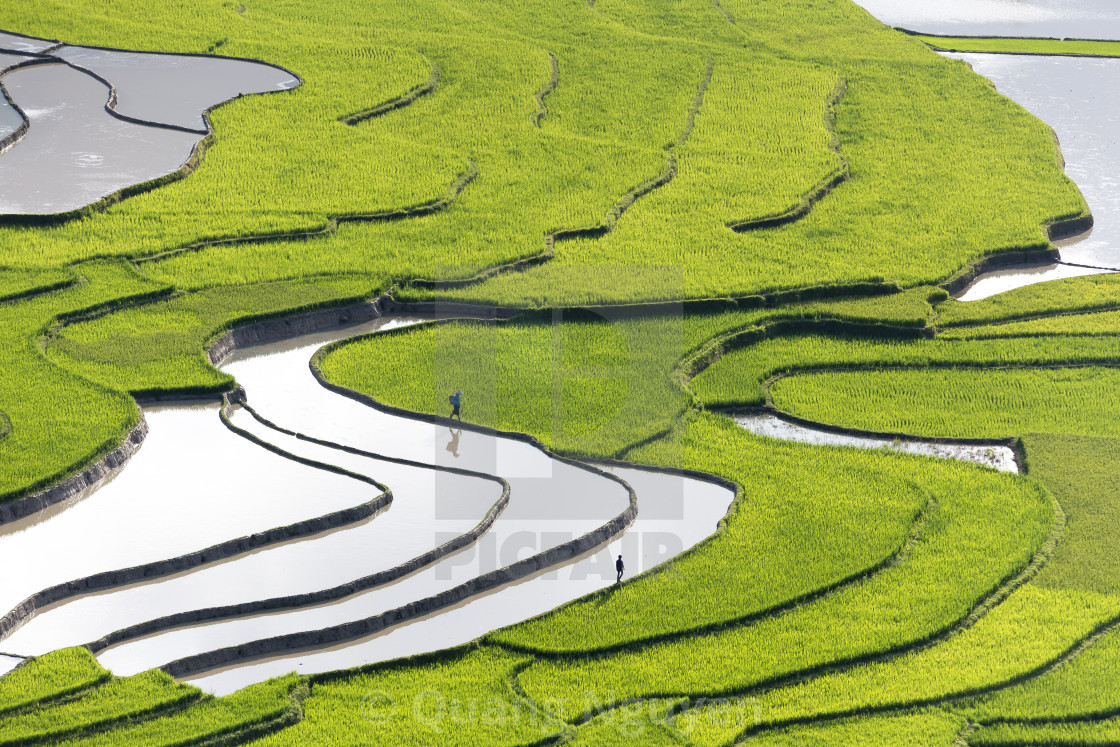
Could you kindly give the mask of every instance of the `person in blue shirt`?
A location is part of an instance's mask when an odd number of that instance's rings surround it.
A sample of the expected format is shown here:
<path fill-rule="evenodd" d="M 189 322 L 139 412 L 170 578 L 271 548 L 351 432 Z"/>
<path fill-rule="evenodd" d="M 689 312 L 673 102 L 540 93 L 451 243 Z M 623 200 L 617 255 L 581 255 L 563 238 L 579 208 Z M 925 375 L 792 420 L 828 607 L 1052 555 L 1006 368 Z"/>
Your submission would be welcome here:
<path fill-rule="evenodd" d="M 460 410 L 462 395 L 463 393 L 459 390 L 448 398 L 453 407 L 453 411 L 451 415 L 452 418 L 457 418 L 462 421 Z"/>

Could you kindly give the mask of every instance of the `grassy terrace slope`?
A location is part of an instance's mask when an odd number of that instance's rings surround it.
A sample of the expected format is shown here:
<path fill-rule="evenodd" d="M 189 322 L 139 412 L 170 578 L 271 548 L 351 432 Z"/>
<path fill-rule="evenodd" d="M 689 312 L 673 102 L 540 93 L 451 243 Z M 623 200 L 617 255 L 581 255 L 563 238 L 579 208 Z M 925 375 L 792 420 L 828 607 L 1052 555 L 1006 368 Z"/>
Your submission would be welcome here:
<path fill-rule="evenodd" d="M 579 314 L 501 324 L 449 323 L 372 336 L 339 346 L 320 363 L 333 378 L 393 404 L 440 412 L 439 393 L 455 380 L 487 382 L 476 394 L 479 420 L 536 433 L 555 444 L 586 451 L 637 436 L 624 417 L 594 419 L 600 409 L 565 396 L 565 372 L 627 382 L 609 409 L 620 411 L 634 383 L 675 424 L 665 437 L 627 453 L 635 461 L 698 468 L 735 480 L 746 488 L 719 535 L 659 573 L 484 638 L 484 650 L 494 647 L 534 658 L 512 667 L 518 691 L 562 719 L 587 743 L 727 744 L 745 734 L 762 741 L 800 739 L 825 743 L 893 743 L 908 723 L 922 735 L 958 734 L 970 718 L 976 743 L 1066 734 L 1107 738 L 1109 726 L 999 726 L 1005 720 L 1057 721 L 1120 712 L 1120 694 L 1105 681 L 1115 673 L 1113 627 L 1120 619 L 1113 516 L 1120 507 L 1114 479 L 1113 368 L 1068 368 L 1071 363 L 1120 360 L 1111 320 L 1120 304 L 1120 285 L 1102 278 L 1079 278 L 1023 291 L 1003 312 L 995 299 L 975 309 L 975 319 L 996 315 L 1002 323 L 953 328 L 933 339 L 914 338 L 899 322 L 927 314 L 906 303 L 929 296 L 938 304 L 931 318 L 944 319 L 966 305 L 917 293 L 888 295 L 856 304 L 750 311 L 615 321 Z M 776 372 L 794 372 L 769 387 L 776 405 L 839 424 L 946 436 L 1023 437 L 1032 478 L 1009 477 L 949 463 L 775 443 L 748 435 L 715 415 L 689 413 L 689 402 L 763 403 L 763 383 Z M 830 490 L 829 510 L 862 522 L 840 496 L 875 494 L 850 480 L 867 468 L 909 481 L 933 500 L 916 538 L 891 564 L 838 583 L 813 569 L 820 552 L 799 555 L 789 530 L 816 522 L 788 500 Z M 569 434 L 518 402 L 554 401 L 584 430 Z M 421 376 L 362 375 L 362 359 L 389 362 L 388 371 L 421 371 Z M 713 718 L 704 698 L 730 695 L 732 718 Z M 846 561 L 829 549 L 828 568 L 859 565 L 852 545 Z M 885 713 L 828 726 L 820 720 L 859 712 Z M 621 738 L 613 718 L 624 720 L 644 737 Z M 782 605 L 797 588 L 809 596 L 793 610 Z M 825 476 L 827 465 L 848 464 L 848 477 Z M 817 542 L 845 537 L 821 524 Z M 561 375 L 551 382 L 539 376 L 542 368 Z M 853 370 L 797 374 L 822 367 Z M 721 582 L 728 566 L 737 584 Z M 863 324 L 878 311 L 880 327 Z M 679 710 L 666 727 L 662 713 Z"/>
<path fill-rule="evenodd" d="M 672 11 L 644 2 L 423 2 L 362 6 L 331 0 L 310 13 L 290 4 L 240 8 L 221 1 L 98 6 L 93 24 L 88 0 L 19 1 L 6 6 L 2 24 L 11 30 L 83 43 L 184 52 L 210 50 L 265 59 L 298 72 L 306 83 L 293 91 L 237 100 L 213 112 L 214 133 L 196 170 L 186 178 L 89 211 L 83 218 L 54 225 L 0 223 L 0 302 L 21 318 L 32 318 L 13 299 L 38 290 L 42 317 L 8 347 L 18 356 L 41 357 L 24 347 L 54 313 L 75 313 L 60 289 L 92 258 L 123 257 L 160 293 L 196 295 L 57 339 L 47 356 L 77 374 L 134 393 L 213 391 L 230 383 L 200 360 L 204 342 L 240 320 L 396 289 L 399 298 L 441 295 L 526 305 L 741 296 L 793 288 L 938 281 L 993 251 L 1047 247 L 1044 224 L 1084 213 L 1084 200 L 1062 172 L 1048 129 L 961 65 L 942 59 L 915 40 L 884 28 L 846 0 L 803 0 L 768 4 L 684 2 Z M 42 460 L 0 480 L 2 495 L 17 495 L 89 463 L 126 429 L 128 417 L 101 416 L 105 438 L 81 438 L 68 460 Z M 13 417 L 13 435 L 0 442 L 0 459 L 17 449 L 18 432 L 42 431 L 56 419 L 49 411 L 10 413 L 21 375 L 6 376 L 0 410 Z M 631 435 L 653 436 L 673 417 L 671 406 L 661 418 L 635 424 Z M 573 398 L 617 397 L 619 388 L 590 392 L 573 380 L 568 387 Z M 413 281 L 481 280 L 440 292 Z M 493 274 L 498 267 L 524 260 L 538 263 L 522 272 Z M 595 450 L 614 453 L 635 440 L 626 435 Z"/>
<path fill-rule="evenodd" d="M 191 686 L 175 683 L 168 675 L 156 670 L 125 678 L 111 677 L 84 648 L 71 648 L 31 660 L 0 680 L 0 700 L 6 707 L 0 714 L 0 744 L 8 745 L 44 743 L 88 747 L 123 744 L 152 746 L 224 743 L 235 744 L 293 723 L 303 716 L 299 705 L 306 696 L 306 684 L 293 674 L 247 688 L 228 698 L 212 699 Z"/>
<path fill-rule="evenodd" d="M 204 157 L 189 176 L 52 225 L 0 218 L 0 426 L 0 502 L 20 497 L 76 472 L 115 446 L 140 417 L 133 395 L 223 392 L 235 383 L 207 363 L 205 345 L 244 321 L 372 298 L 469 300 L 527 309 L 503 324 L 454 321 L 372 336 L 330 349 L 316 362 L 331 380 L 402 408 L 445 414 L 446 391 L 464 388 L 467 420 L 532 434 L 559 451 L 711 472 L 740 486 L 733 508 L 712 538 L 667 566 L 449 652 L 311 678 L 283 677 L 216 699 L 155 672 L 115 679 L 79 648 L 39 657 L 0 679 L 0 744 L 283 744 L 584 745 L 723 744 L 751 735 L 762 744 L 947 744 L 955 738 L 1013 738 L 1018 720 L 1052 740 L 1056 722 L 1118 713 L 1113 625 L 1120 616 L 1113 533 L 1118 507 L 1113 363 L 1120 359 L 1120 283 L 1105 276 L 1073 279 L 966 305 L 932 286 L 992 253 L 1048 249 L 1047 224 L 1086 212 L 1047 128 L 961 64 L 941 58 L 920 41 L 883 27 L 847 0 L 573 0 L 342 2 L 11 0 L 0 11 L 0 28 L 77 43 L 258 57 L 298 72 L 305 84 L 274 95 L 242 98 L 216 110 Z M 765 405 L 767 380 L 785 373 L 770 394 L 809 417 L 919 432 L 1023 436 L 1032 474 L 1024 477 L 894 453 L 824 449 L 755 437 L 706 407 Z M 1064 727 L 1069 734 L 1111 734 L 1108 721 Z M 601 307 L 641 301 L 668 302 L 647 313 Z M 728 696 L 731 719 L 707 708 L 709 696 Z M 907 420 L 882 420 L 893 405 L 907 406 Z M 373 714 L 382 692 L 399 707 Z"/>

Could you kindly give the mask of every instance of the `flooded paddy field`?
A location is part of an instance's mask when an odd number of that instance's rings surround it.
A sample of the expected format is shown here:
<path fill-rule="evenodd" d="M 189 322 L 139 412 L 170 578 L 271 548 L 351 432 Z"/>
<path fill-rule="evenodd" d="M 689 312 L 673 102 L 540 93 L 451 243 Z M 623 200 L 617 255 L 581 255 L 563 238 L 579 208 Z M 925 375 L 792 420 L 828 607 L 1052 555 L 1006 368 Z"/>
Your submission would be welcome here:
<path fill-rule="evenodd" d="M 63 433 L 92 461 L 122 429 L 76 405 L 110 389 L 124 424 L 136 420 L 127 392 L 145 393 L 135 455 L 103 482 L 0 531 L 0 644 L 0 679 L 45 685 L 38 702 L 3 701 L 37 744 L 62 722 L 61 740 L 135 743 L 142 731 L 194 743 L 249 743 L 271 729 L 283 744 L 610 743 L 616 710 L 649 709 L 648 725 L 670 742 L 726 744 L 819 731 L 818 744 L 919 740 L 944 726 L 946 744 L 1001 723 L 1115 713 L 1104 675 L 1120 613 L 1115 472 L 1120 453 L 1110 421 L 1120 276 L 1077 277 L 1120 270 L 1120 201 L 1114 196 L 1114 60 L 956 54 L 1029 112 L 1008 103 L 960 62 L 938 58 L 847 5 L 796 2 L 772 7 L 740 3 L 652 12 L 642 3 L 557 4 L 548 29 L 519 7 L 480 4 L 468 14 L 383 3 L 372 20 L 342 3 L 315 8 L 339 35 L 325 40 L 287 5 L 197 7 L 198 27 L 153 24 L 163 10 L 104 8 L 107 42 L 139 49 L 239 49 L 293 65 L 309 86 L 241 118 L 240 139 L 162 197 L 97 201 L 195 162 L 215 103 L 299 85 L 299 75 L 250 60 L 80 47 L 0 33 L 0 80 L 11 95 L 10 148 L 0 158 L 0 213 L 12 266 L 0 269 L 9 333 L 0 456 L 25 457 L 6 497 L 19 499 L 53 479 L 34 471 Z M 1077 183 L 1096 219 L 1095 229 L 1057 242 L 1062 260 L 987 273 L 957 294 L 965 302 L 1060 276 L 1049 296 L 957 304 L 935 285 L 979 255 L 1041 244 L 1043 216 L 1081 211 Z M 468 717 L 452 735 L 423 730 L 410 687 L 456 702 L 476 697 L 544 717 L 555 731 L 538 735 Z M 952 366 L 943 384 L 854 384 L 796 407 L 768 391 L 783 375 Z M 1081 17 L 1050 2 L 935 3 L 956 25 L 942 33 Z M 679 269 L 682 282 L 648 287 L 636 308 L 621 270 L 641 264 Z M 738 720 L 706 719 L 697 733 L 674 730 L 713 698 L 742 707 Z M 1098 691 L 1089 696 L 1021 698 L 1056 674 Z M 182 706 L 148 697 L 153 680 L 168 692 L 239 694 Z M 916 31 L 936 31 L 930 8 L 867 0 L 911 17 Z M 12 16 L 47 35 L 51 13 L 18 3 Z M 385 721 L 370 717 L 371 692 L 401 705 Z M 983 367 L 1016 369 L 999 388 L 978 382 Z M 455 388 L 464 389 L 466 423 L 446 417 Z M 1088 4 L 1103 34 L 1114 20 L 1109 7 Z M 1061 139 L 1070 181 L 1058 169 L 1049 130 Z M 322 232 L 294 234 L 309 216 L 327 216 Z M 98 255 L 82 242 L 119 225 Z M 764 216 L 760 198 L 801 211 Z M 977 427 L 1018 408 L 1011 427 Z M 441 307 L 472 321 L 436 325 Z M 910 419 L 828 417 L 835 410 Z M 175 399 L 202 391 L 222 401 Z"/>
<path fill-rule="evenodd" d="M 212 107 L 242 95 L 285 90 L 299 85 L 299 78 L 279 68 L 258 62 L 205 56 L 153 54 L 63 45 L 0 33 L 0 77 L 10 100 L 0 101 L 0 139 L 15 134 L 24 119 L 12 104 L 23 110 L 28 126 L 26 133 L 0 154 L 0 214 L 48 215 L 75 211 L 123 189 L 173 173 L 186 163 L 209 128 L 203 114 Z M 43 64 L 12 70 L 11 66 L 31 60 Z"/>
<path fill-rule="evenodd" d="M 106 504 L 123 511 L 146 498 L 153 475 L 163 472 L 185 497 L 211 483 L 210 500 L 266 525 L 281 524 L 285 506 L 321 512 L 357 502 L 372 486 L 298 463 L 261 448 L 262 442 L 288 454 L 373 478 L 393 491 L 393 504 L 365 522 L 211 564 L 189 572 L 74 598 L 41 611 L 4 639 L 4 646 L 25 655 L 85 643 L 156 618 L 265 599 L 291 597 L 337 587 L 406 563 L 473 529 L 503 496 L 500 483 L 482 477 L 493 474 L 509 485 L 509 502 L 478 540 L 360 593 L 342 594 L 328 603 L 298 606 L 270 614 L 230 614 L 209 623 L 181 626 L 106 648 L 98 657 L 117 673 L 139 672 L 177 659 L 271 637 L 327 628 L 378 615 L 439 594 L 592 533 L 627 509 L 629 488 L 637 495 L 638 518 L 585 551 L 510 580 L 444 611 L 346 647 L 364 662 L 433 650 L 535 615 L 613 582 L 613 557 L 624 554 L 631 574 L 654 568 L 712 534 L 734 496 L 728 488 L 693 478 L 629 468 L 584 466 L 555 458 L 525 440 L 432 423 L 384 412 L 322 388 L 307 363 L 324 343 L 415 320 L 379 319 L 372 323 L 239 350 L 222 366 L 236 377 L 254 411 L 235 407 L 229 415 L 232 426 L 251 435 L 257 444 L 223 427 L 215 405 L 146 407 L 153 435 L 116 479 L 70 509 L 33 525 L 24 541 L 0 541 L 0 548 L 26 554 L 28 544 L 58 545 L 57 533 L 81 526 L 84 512 L 109 521 Z M 234 523 L 204 522 L 203 536 L 182 536 L 174 543 L 151 541 L 152 548 L 116 556 L 119 567 L 238 535 Z M 293 662 L 276 663 L 227 672 L 206 687 L 239 687 Z M 11 604 L 47 582 L 77 572 L 68 564 L 29 577 L 9 593 Z M 302 491 L 294 474 L 328 477 L 314 492 Z M 304 653 L 297 662 L 304 671 L 329 666 L 330 657 L 310 661 Z M 174 467 L 167 462 L 185 453 L 193 455 Z M 422 635 L 403 632 L 415 624 L 423 627 Z M 291 431 L 317 438 L 319 443 L 295 437 Z M 269 478 L 254 485 L 263 469 Z"/>
<path fill-rule="evenodd" d="M 294 462 L 265 450 L 227 430 L 219 420 L 217 404 L 145 408 L 149 434 L 133 458 L 108 481 L 78 499 L 0 528 L 0 558 L 22 571 L 5 580 L 0 593 L 0 604 L 5 612 L 36 591 L 96 573 L 135 566 L 207 548 L 221 542 L 363 504 L 381 492 L 372 485 Z"/>
<path fill-rule="evenodd" d="M 937 0 L 933 2 L 914 3 L 907 0 L 859 0 L 858 4 L 882 22 L 892 26 L 939 35 L 1069 38 L 1076 39 L 1120 39 L 1120 7 L 1109 0 L 1092 0 L 1073 2 L 1065 0 Z"/>

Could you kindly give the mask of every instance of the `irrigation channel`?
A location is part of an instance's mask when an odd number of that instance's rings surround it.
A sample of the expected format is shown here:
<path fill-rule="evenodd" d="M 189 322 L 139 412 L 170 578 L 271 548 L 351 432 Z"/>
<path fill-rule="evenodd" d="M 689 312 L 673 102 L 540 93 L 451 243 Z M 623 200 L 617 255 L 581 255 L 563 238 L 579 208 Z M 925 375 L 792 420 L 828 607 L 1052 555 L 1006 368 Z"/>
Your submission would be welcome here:
<path fill-rule="evenodd" d="M 204 113 L 218 104 L 241 95 L 289 89 L 299 85 L 299 79 L 286 70 L 260 62 L 210 56 L 155 54 L 76 46 L 0 33 L 0 80 L 6 95 L 0 95 L 0 214 L 44 215 L 73 212 L 126 188 L 174 173 L 188 162 L 209 130 Z"/>
<path fill-rule="evenodd" d="M 963 60 L 995 84 L 998 91 L 1023 106 L 1053 128 L 1060 142 L 1068 174 L 1084 194 L 1095 220 L 1091 231 L 1056 241 L 1061 261 L 984 272 L 957 295 L 958 300 L 978 300 L 1025 285 L 1068 277 L 1120 270 L 1120 195 L 1115 176 L 1120 170 L 1120 142 L 1114 136 L 1120 121 L 1120 59 L 1078 57 L 967 53 L 943 53 L 947 57 Z M 1017 36 L 1120 39 L 1120 6 L 1106 0 L 1072 3 L 1059 0 L 941 0 L 919 4 L 903 0 L 856 0 L 885 24 L 925 33 L 964 36 Z"/>
<path fill-rule="evenodd" d="M 896 439 L 857 435 L 840 432 L 833 432 L 822 427 L 812 427 L 788 421 L 770 413 L 728 413 L 740 427 L 758 435 L 811 444 L 876 449 L 881 448 L 939 458 L 952 458 L 978 464 L 1004 472 L 1018 472 L 1019 468 L 1014 452 L 1010 447 L 1001 445 L 968 444 L 908 439 Z"/>
<path fill-rule="evenodd" d="M 353 476 L 372 478 L 392 490 L 392 502 L 374 516 L 328 531 L 206 564 L 195 570 L 73 597 L 38 611 L 0 643 L 0 650 L 25 656 L 94 641 L 121 630 L 167 616 L 336 589 L 380 573 L 391 575 L 385 582 L 319 603 L 300 602 L 273 614 L 238 614 L 137 637 L 99 651 L 99 659 L 117 674 L 130 674 L 217 649 L 369 619 L 442 594 L 489 575 L 498 582 L 444 606 L 428 602 L 383 632 L 312 652 L 281 651 L 279 657 L 228 668 L 195 680 L 209 691 L 228 692 L 284 671 L 316 672 L 444 648 L 548 610 L 614 582 L 614 555 L 623 554 L 630 575 L 655 567 L 711 535 L 734 497 L 727 487 L 687 476 L 615 466 L 603 469 L 556 458 L 526 440 L 384 412 L 322 387 L 307 363 L 325 343 L 418 320 L 385 318 L 240 350 L 222 365 L 244 387 L 250 407 L 226 408 L 231 427 L 297 457 L 349 471 L 343 475 L 293 461 L 222 425 L 217 405 L 162 405 L 144 408 L 150 432 L 143 446 L 114 479 L 71 505 L 8 527 L 0 537 L 0 562 L 16 562 L 29 573 L 5 588 L 0 603 L 8 610 L 38 590 L 101 571 L 138 565 L 368 501 L 382 490 Z M 508 503 L 479 539 L 392 577 L 390 572 L 473 530 L 503 500 L 504 486 L 508 482 Z M 629 509 L 631 486 L 637 498 L 637 518 L 575 552 L 563 551 L 568 542 L 603 529 Z M 294 437 L 277 428 L 333 442 L 333 446 Z M 540 557 L 539 567 L 517 570 L 517 562 Z"/>

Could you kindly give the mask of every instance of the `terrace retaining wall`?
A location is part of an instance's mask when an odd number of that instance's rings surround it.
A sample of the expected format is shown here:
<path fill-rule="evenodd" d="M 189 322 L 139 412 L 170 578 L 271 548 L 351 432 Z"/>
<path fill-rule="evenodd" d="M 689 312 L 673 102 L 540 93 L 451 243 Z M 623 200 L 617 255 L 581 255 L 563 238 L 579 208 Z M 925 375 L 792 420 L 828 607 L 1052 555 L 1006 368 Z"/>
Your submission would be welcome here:
<path fill-rule="evenodd" d="M 148 431 L 147 423 L 141 412 L 140 422 L 128 433 L 121 445 L 78 474 L 60 483 L 38 493 L 0 505 L 0 526 L 20 520 L 49 507 L 70 499 L 95 486 L 125 464 L 140 446 Z"/>

